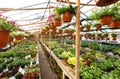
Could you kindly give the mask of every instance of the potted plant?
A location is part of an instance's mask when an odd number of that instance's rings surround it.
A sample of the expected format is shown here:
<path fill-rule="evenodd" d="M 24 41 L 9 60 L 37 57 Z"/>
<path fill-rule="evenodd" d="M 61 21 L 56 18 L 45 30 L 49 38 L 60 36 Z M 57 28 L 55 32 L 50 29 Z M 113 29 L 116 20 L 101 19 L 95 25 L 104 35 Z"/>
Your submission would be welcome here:
<path fill-rule="evenodd" d="M 1 16 L 0 19 L 0 38 L 1 36 L 0 43 L 0 48 L 2 48 L 6 47 L 7 41 L 8 43 L 8 38 L 10 34 L 10 32 L 14 30 L 15 31 L 16 30 L 16 26 L 15 21 L 13 24 L 13 21 L 7 21 L 7 19 Z"/>
<path fill-rule="evenodd" d="M 88 23 L 84 25 L 87 31 L 89 31 L 91 28 L 91 23 Z"/>
<path fill-rule="evenodd" d="M 62 22 L 61 20 L 61 16 L 59 15 L 54 17 L 54 22 L 55 26 L 61 26 L 61 22 Z"/>
<path fill-rule="evenodd" d="M 108 6 L 100 9 L 97 8 L 92 11 L 93 15 L 92 13 L 90 17 L 92 19 L 98 19 L 96 20 L 100 19 L 100 24 L 103 25 L 107 25 L 111 23 L 113 19 L 113 15 L 114 15 L 112 10 L 111 12 L 111 8 Z"/>
<path fill-rule="evenodd" d="M 81 26 L 80 29 L 81 33 L 85 27 L 83 26 Z"/>
<path fill-rule="evenodd" d="M 46 27 L 43 27 L 43 31 L 45 32 L 49 31 L 49 27 L 48 26 L 44 26 Z"/>
<path fill-rule="evenodd" d="M 72 11 L 70 6 L 65 6 L 61 8 L 57 8 L 54 10 L 56 14 L 60 15 L 61 13 L 61 18 L 63 22 L 71 22 L 73 14 L 73 11 Z M 74 9 L 75 11 L 76 7 L 75 5 Z"/>
<path fill-rule="evenodd" d="M 54 23 L 54 21 L 53 21 L 48 25 L 50 25 L 49 28 L 51 29 L 55 29 L 56 27 Z"/>
<path fill-rule="evenodd" d="M 37 54 L 37 51 L 34 49 L 31 54 L 31 58 L 35 58 Z"/>
<path fill-rule="evenodd" d="M 102 26 L 97 20 L 92 26 L 96 28 L 97 29 L 101 29 L 102 27 Z"/>
<path fill-rule="evenodd" d="M 22 40 L 24 38 L 25 32 L 21 32 L 19 31 L 17 32 L 13 32 L 12 35 L 14 36 L 15 40 Z"/>
<path fill-rule="evenodd" d="M 71 35 L 76 31 L 74 29 L 69 29 L 69 35 Z"/>
<path fill-rule="evenodd" d="M 98 33 L 98 38 L 100 39 L 102 35 L 101 33 Z"/>
<path fill-rule="evenodd" d="M 18 72 L 15 74 L 15 78 L 18 79 L 22 79 L 23 77 L 22 73 Z"/>
<path fill-rule="evenodd" d="M 109 34 L 107 33 L 105 33 L 104 36 L 104 38 L 107 38 Z"/>
<path fill-rule="evenodd" d="M 62 28 L 58 28 L 60 29 L 56 29 L 58 30 L 58 34 L 62 34 L 63 32 Z"/>
<path fill-rule="evenodd" d="M 14 37 L 13 36 L 10 32 L 10 35 L 8 39 L 9 44 L 11 42 L 13 42 Z"/>
<path fill-rule="evenodd" d="M 113 33 L 110 35 L 112 36 L 112 40 L 116 40 L 117 34 Z"/>

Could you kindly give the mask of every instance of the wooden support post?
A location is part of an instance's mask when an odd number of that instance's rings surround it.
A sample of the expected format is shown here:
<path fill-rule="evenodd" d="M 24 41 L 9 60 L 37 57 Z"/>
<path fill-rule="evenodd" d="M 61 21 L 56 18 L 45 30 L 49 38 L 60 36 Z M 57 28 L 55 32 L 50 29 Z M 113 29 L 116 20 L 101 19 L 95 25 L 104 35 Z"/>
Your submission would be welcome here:
<path fill-rule="evenodd" d="M 65 79 L 65 75 L 63 71 L 63 78 L 61 79 Z"/>
<path fill-rule="evenodd" d="M 79 62 L 80 48 L 80 0 L 76 0 L 77 9 L 76 12 L 76 47 L 75 45 L 76 49 L 76 64 L 75 68 L 76 66 L 75 75 L 75 79 L 79 79 L 79 74 L 80 76 L 79 71 Z"/>

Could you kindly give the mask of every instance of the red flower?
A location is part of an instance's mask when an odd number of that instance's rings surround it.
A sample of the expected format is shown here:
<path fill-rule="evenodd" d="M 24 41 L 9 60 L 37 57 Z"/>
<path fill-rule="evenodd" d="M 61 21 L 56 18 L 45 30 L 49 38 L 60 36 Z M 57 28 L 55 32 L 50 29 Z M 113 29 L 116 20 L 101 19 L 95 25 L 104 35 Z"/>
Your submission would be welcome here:
<path fill-rule="evenodd" d="M 28 50 L 31 52 L 32 52 L 32 50 Z"/>

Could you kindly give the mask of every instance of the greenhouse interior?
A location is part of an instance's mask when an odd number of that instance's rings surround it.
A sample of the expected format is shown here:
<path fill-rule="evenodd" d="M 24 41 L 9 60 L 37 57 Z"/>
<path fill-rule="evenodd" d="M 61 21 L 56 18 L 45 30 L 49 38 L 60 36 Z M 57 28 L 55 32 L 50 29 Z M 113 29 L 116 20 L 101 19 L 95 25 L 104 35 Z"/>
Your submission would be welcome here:
<path fill-rule="evenodd" d="M 120 4 L 119 0 L 43 0 L 45 1 L 39 0 L 0 0 L 0 79 L 120 79 L 120 10 Z"/>

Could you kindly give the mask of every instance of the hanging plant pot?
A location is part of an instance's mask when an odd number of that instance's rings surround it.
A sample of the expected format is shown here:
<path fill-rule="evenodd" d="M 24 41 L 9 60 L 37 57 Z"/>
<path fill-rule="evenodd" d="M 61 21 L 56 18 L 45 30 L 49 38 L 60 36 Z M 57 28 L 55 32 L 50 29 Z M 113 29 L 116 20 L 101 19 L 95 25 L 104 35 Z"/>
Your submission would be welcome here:
<path fill-rule="evenodd" d="M 106 15 L 108 16 L 104 16 L 100 17 L 100 24 L 103 25 L 110 24 L 112 22 L 113 18 L 112 16 Z"/>
<path fill-rule="evenodd" d="M 57 32 L 60 34 L 64 33 L 63 32 L 63 30 L 61 29 Z"/>
<path fill-rule="evenodd" d="M 8 40 L 9 44 L 11 42 L 13 42 L 13 37 L 9 37 Z"/>
<path fill-rule="evenodd" d="M 52 29 L 52 33 L 56 34 L 56 29 Z"/>
<path fill-rule="evenodd" d="M 112 40 L 116 40 L 117 34 L 112 33 L 111 36 L 112 34 Z"/>
<path fill-rule="evenodd" d="M 55 29 L 56 27 L 54 23 L 55 22 L 51 22 L 49 28 L 51 29 Z"/>
<path fill-rule="evenodd" d="M 110 38 L 106 38 L 106 40 L 110 40 Z"/>
<path fill-rule="evenodd" d="M 110 25 L 112 29 L 113 28 L 120 28 L 120 20 L 113 20 Z"/>
<path fill-rule="evenodd" d="M 24 37 L 25 36 L 15 36 L 15 40 L 22 40 Z"/>
<path fill-rule="evenodd" d="M 112 36 L 112 40 L 116 40 L 117 39 L 116 36 Z"/>
<path fill-rule="evenodd" d="M 10 33 L 10 31 L 6 30 L 4 30 L 0 29 L 0 48 L 2 48 L 6 47 Z"/>
<path fill-rule="evenodd" d="M 86 30 L 88 31 L 92 28 L 90 26 L 86 26 Z"/>
<path fill-rule="evenodd" d="M 54 22 L 55 26 L 61 26 L 61 19 L 56 19 Z"/>
<path fill-rule="evenodd" d="M 102 27 L 102 25 L 101 24 L 97 24 L 96 27 L 96 29 L 101 29 Z"/>
<path fill-rule="evenodd" d="M 72 12 L 66 11 L 62 13 L 61 17 L 63 22 L 71 22 L 72 18 Z"/>
<path fill-rule="evenodd" d="M 95 1 L 97 6 L 102 6 L 100 7 L 105 6 L 106 6 L 114 3 L 120 0 L 93 0 Z"/>
<path fill-rule="evenodd" d="M 80 29 L 81 33 L 83 30 L 83 28 L 81 26 Z"/>
<path fill-rule="evenodd" d="M 49 31 L 49 27 L 47 27 L 44 29 L 44 33 L 45 32 Z"/>

